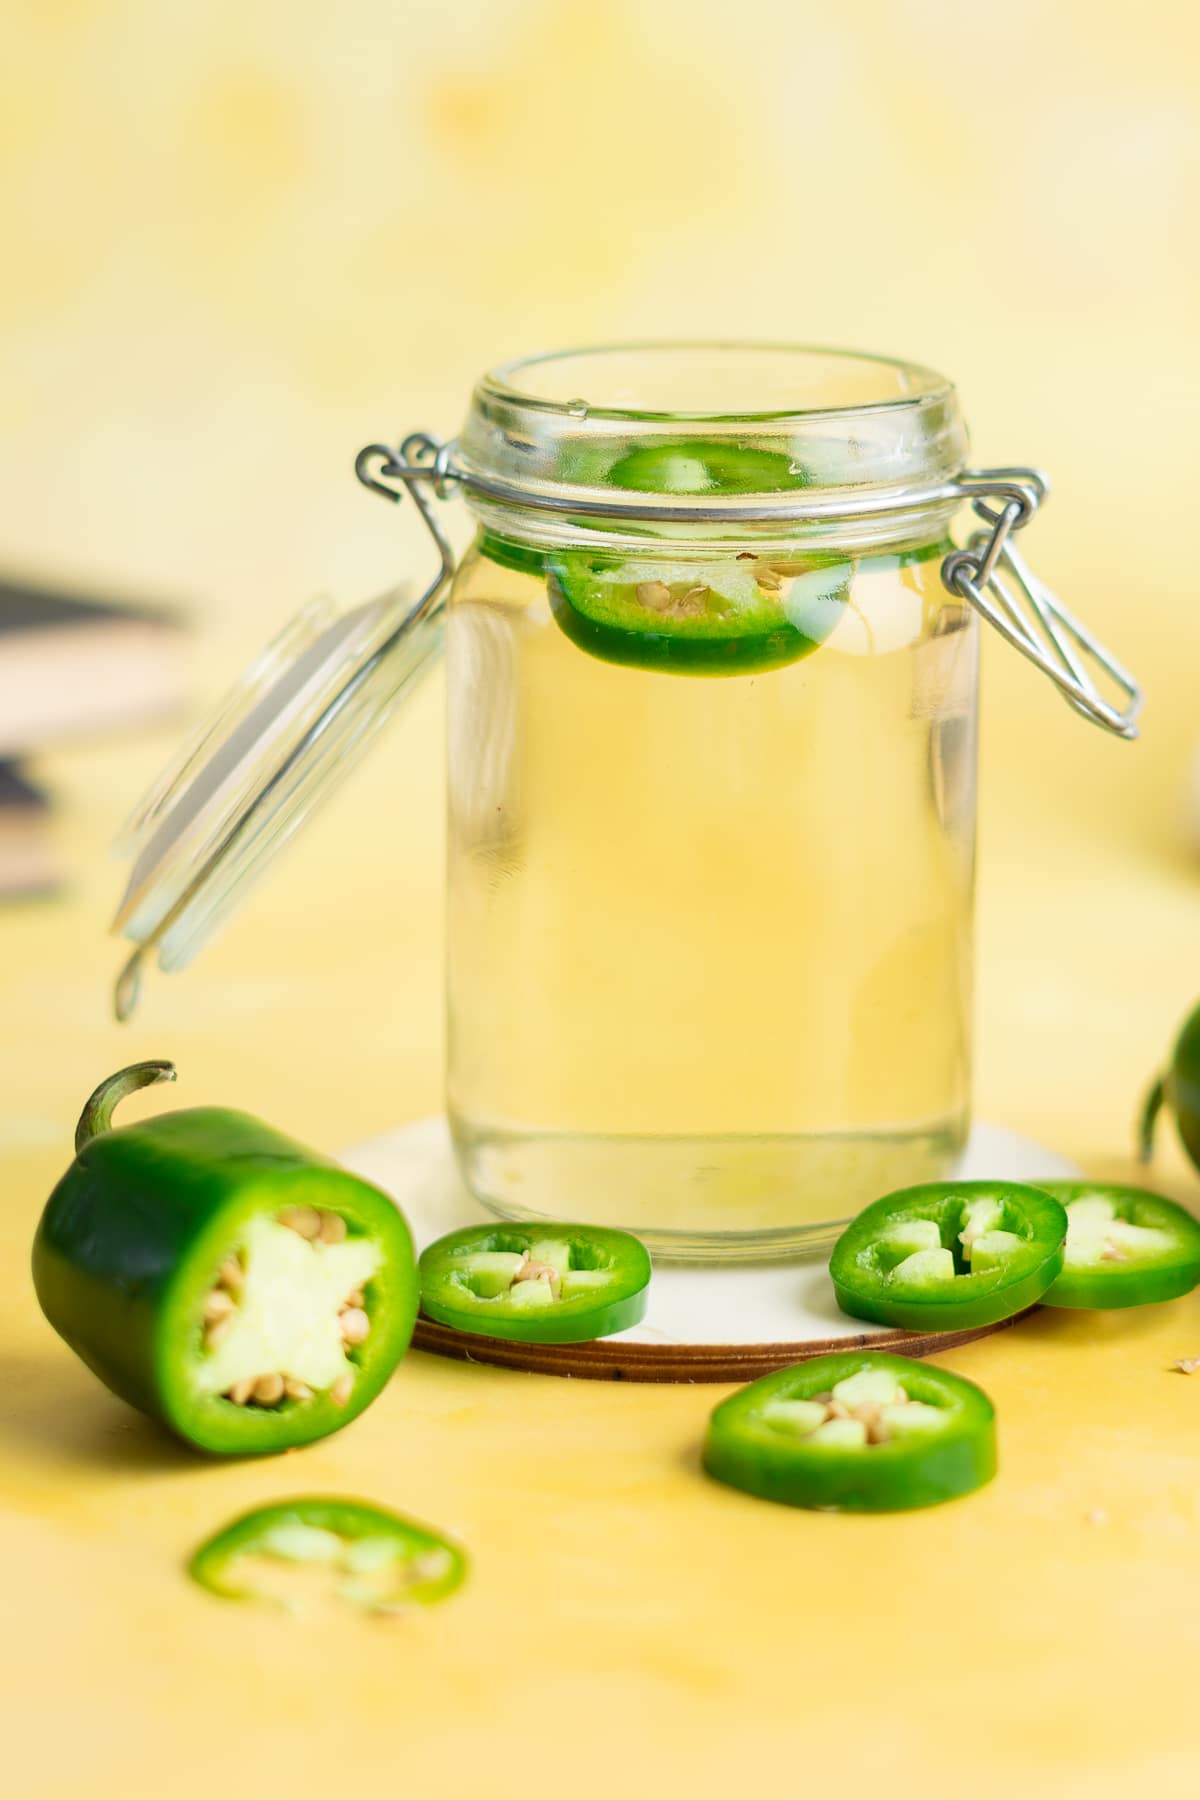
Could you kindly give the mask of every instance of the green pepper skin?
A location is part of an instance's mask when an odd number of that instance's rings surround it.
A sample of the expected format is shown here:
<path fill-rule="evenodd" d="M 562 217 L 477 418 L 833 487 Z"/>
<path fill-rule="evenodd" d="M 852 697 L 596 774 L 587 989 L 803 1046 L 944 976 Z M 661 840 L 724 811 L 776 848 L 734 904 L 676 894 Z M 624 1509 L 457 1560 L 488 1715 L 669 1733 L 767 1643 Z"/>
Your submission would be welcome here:
<path fill-rule="evenodd" d="M 498 533 L 485 529 L 481 533 L 475 547 L 478 554 L 500 567 L 519 573 L 531 575 L 540 580 L 545 575 L 545 553 L 537 547 L 507 538 Z"/>
<path fill-rule="evenodd" d="M 861 1513 L 903 1511 L 934 1505 L 963 1495 L 987 1483 L 997 1471 L 994 1408 L 985 1394 L 972 1383 L 956 1375 L 901 1357 L 862 1351 L 819 1357 L 757 1380 L 720 1404 L 712 1414 L 703 1450 L 703 1467 L 717 1480 L 764 1499 L 797 1507 Z M 869 1369 L 890 1371 L 912 1400 L 946 1409 L 949 1422 L 927 1437 L 898 1439 L 865 1448 L 806 1447 L 804 1438 L 789 1438 L 767 1423 L 762 1410 L 771 1401 L 807 1400 L 831 1390 L 839 1381 Z"/>
<path fill-rule="evenodd" d="M 836 1243 L 829 1266 L 839 1307 L 851 1316 L 916 1332 L 954 1331 L 993 1324 L 1015 1315 L 1038 1302 L 1062 1272 L 1067 1222 L 1062 1204 L 1038 1188 L 1016 1183 L 951 1182 L 923 1184 L 888 1195 L 860 1212 Z M 911 1291 L 887 1281 L 882 1241 L 890 1229 L 911 1221 L 931 1219 L 937 1222 L 943 1246 L 957 1251 L 957 1238 L 965 1202 L 996 1197 L 1006 1206 L 1006 1229 L 1015 1230 L 1026 1242 L 1006 1267 L 956 1275 L 955 1280 Z"/>
<path fill-rule="evenodd" d="M 1140 1159 L 1147 1164 L 1152 1158 L 1158 1117 L 1164 1105 L 1172 1112 L 1181 1141 L 1193 1166 L 1200 1170 L 1200 1005 L 1186 1019 L 1173 1046 L 1166 1070 L 1154 1083 L 1146 1096 L 1140 1120 L 1139 1137 Z"/>
<path fill-rule="evenodd" d="M 263 1454 L 306 1444 L 338 1430 L 363 1411 L 380 1392 L 410 1341 L 417 1308 L 418 1286 L 411 1237 L 399 1211 L 383 1193 L 247 1114 L 219 1108 L 201 1108 L 170 1113 L 91 1137 L 55 1188 L 42 1215 L 33 1247 L 32 1271 L 39 1304 L 53 1328 L 112 1392 L 201 1450 L 218 1454 Z M 382 1264 L 369 1285 L 371 1335 L 352 1357 L 359 1368 L 348 1404 L 339 1408 L 326 1392 L 269 1410 L 242 1406 L 200 1391 L 188 1378 L 202 1354 L 202 1312 L 218 1271 L 247 1219 L 304 1204 L 341 1214 L 352 1233 L 368 1234 L 381 1248 Z"/>
<path fill-rule="evenodd" d="M 446 1573 L 431 1580 L 415 1582 L 405 1593 L 405 1600 L 427 1605 L 445 1598 L 463 1584 L 469 1564 L 465 1552 L 440 1535 L 404 1517 L 358 1501 L 319 1496 L 295 1498 L 246 1512 L 201 1545 L 189 1561 L 187 1573 L 199 1585 L 220 1599 L 257 1603 L 260 1597 L 233 1577 L 238 1556 L 254 1552 L 273 1531 L 281 1526 L 298 1525 L 337 1533 L 348 1540 L 390 1538 L 399 1543 L 410 1558 L 441 1551 L 447 1559 Z"/>
<path fill-rule="evenodd" d="M 652 1270 L 649 1254 L 638 1238 L 616 1229 L 541 1222 L 467 1227 L 448 1234 L 427 1247 L 420 1257 L 421 1311 L 430 1319 L 466 1333 L 534 1343 L 579 1343 L 611 1335 L 636 1325 L 644 1316 Z M 463 1259 L 482 1252 L 526 1254 L 537 1242 L 550 1239 L 566 1243 L 572 1251 L 573 1267 L 607 1272 L 611 1280 L 596 1291 L 563 1298 L 540 1311 L 521 1310 L 502 1295 L 484 1299 L 471 1291 L 462 1269 Z"/>
<path fill-rule="evenodd" d="M 1043 1184 L 1043 1189 L 1067 1208 L 1069 1223 L 1071 1201 L 1096 1196 L 1112 1200 L 1119 1218 L 1136 1226 L 1169 1233 L 1174 1239 L 1173 1249 L 1155 1254 L 1137 1254 L 1126 1260 L 1072 1266 L 1070 1259 L 1040 1303 L 1055 1308 L 1107 1310 L 1168 1301 L 1189 1294 L 1200 1282 L 1200 1222 L 1186 1209 L 1168 1199 L 1137 1188 L 1103 1183 L 1050 1181 Z"/>

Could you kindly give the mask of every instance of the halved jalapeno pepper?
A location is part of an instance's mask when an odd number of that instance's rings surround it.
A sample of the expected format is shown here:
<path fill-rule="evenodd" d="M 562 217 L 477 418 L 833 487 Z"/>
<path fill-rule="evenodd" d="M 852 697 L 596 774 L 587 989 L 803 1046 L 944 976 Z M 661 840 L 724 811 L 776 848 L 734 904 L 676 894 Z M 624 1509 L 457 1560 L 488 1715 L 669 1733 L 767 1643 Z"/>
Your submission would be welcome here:
<path fill-rule="evenodd" d="M 539 1343 L 575 1343 L 610 1335 L 636 1324 L 644 1315 L 652 1265 L 644 1245 L 631 1234 L 612 1229 L 540 1222 L 462 1228 L 428 1246 L 420 1258 L 421 1306 L 427 1317 L 465 1332 Z"/>
<path fill-rule="evenodd" d="M 398 1209 L 384 1193 L 248 1115 L 216 1108 L 185 1109 L 113 1130 L 111 1112 L 122 1096 L 156 1081 L 175 1078 L 171 1064 L 148 1062 L 114 1075 L 88 1100 L 76 1134 L 77 1159 L 51 1194 L 34 1240 L 33 1275 L 38 1298 L 49 1323 L 113 1392 L 205 1452 L 251 1454 L 284 1450 L 333 1433 L 363 1411 L 379 1393 L 411 1339 L 418 1299 L 416 1264 L 408 1229 Z"/>
<path fill-rule="evenodd" d="M 197 1583 L 219 1598 L 267 1605 L 300 1614 L 324 1603 L 340 1603 L 375 1616 L 393 1614 L 443 1599 L 460 1585 L 467 1569 L 464 1553 L 437 1533 L 393 1513 L 356 1501 L 306 1496 L 246 1512 L 206 1542 L 191 1558 L 187 1571 Z"/>
<path fill-rule="evenodd" d="M 928 1506 L 966 1494 L 990 1480 L 996 1469 L 994 1409 L 983 1391 L 959 1376 L 884 1353 L 850 1352 L 815 1359 L 761 1378 L 723 1402 L 713 1411 L 703 1451 L 703 1466 L 715 1479 L 763 1498 L 804 1508 L 865 1512 L 896 1511 Z"/>
<path fill-rule="evenodd" d="M 1067 1219 L 1061 1203 L 1035 1187 L 1009 1183 L 965 1182 L 923 1185 L 899 1191 L 866 1207 L 838 1239 L 829 1266 L 839 1306 L 852 1316 L 915 1331 L 957 1330 L 999 1322 L 1038 1302 L 1062 1271 Z"/>
<path fill-rule="evenodd" d="M 1098 1309 L 1121 1308 L 1177 1298 L 1188 1293 L 1200 1283 L 1200 1222 L 1182 1207 L 1169 1200 L 1133 1187 L 1098 1183 L 1048 1181 L 1044 1189 L 1064 1206 L 1068 1222 L 1063 1271 L 1043 1297 L 1043 1303 L 1053 1307 Z"/>

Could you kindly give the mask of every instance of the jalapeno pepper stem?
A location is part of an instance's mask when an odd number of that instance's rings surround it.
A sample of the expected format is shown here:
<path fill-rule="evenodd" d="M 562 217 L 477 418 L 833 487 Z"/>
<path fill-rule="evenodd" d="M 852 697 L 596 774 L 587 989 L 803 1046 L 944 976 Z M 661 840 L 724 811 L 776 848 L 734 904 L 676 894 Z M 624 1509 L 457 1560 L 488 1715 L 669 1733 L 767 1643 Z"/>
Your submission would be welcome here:
<path fill-rule="evenodd" d="M 75 1132 L 75 1149 L 77 1155 L 95 1138 L 112 1129 L 112 1115 L 116 1106 L 130 1094 L 162 1081 L 175 1081 L 177 1072 L 174 1064 L 164 1061 L 146 1061 L 126 1068 L 110 1076 L 96 1088 L 84 1106 Z"/>
<path fill-rule="evenodd" d="M 1158 1118 L 1165 1100 L 1165 1079 L 1160 1076 L 1151 1087 L 1144 1102 L 1139 1124 L 1139 1160 L 1144 1163 L 1150 1162 L 1153 1155 L 1155 1134 Z"/>

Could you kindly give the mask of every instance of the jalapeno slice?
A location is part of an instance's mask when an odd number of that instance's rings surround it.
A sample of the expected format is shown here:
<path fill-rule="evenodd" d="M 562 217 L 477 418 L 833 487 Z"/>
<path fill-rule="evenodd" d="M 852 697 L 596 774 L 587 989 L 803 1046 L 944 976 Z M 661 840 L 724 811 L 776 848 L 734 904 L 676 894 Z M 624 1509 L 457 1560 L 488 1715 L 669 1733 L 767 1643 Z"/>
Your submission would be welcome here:
<path fill-rule="evenodd" d="M 1054 1307 L 1090 1309 L 1122 1308 L 1178 1298 L 1192 1291 L 1200 1281 L 1200 1222 L 1179 1204 L 1135 1187 L 1099 1183 L 1054 1181 L 1045 1183 L 1045 1191 L 1064 1205 L 1068 1221 L 1063 1270 L 1043 1298 L 1043 1304 Z"/>
<path fill-rule="evenodd" d="M 631 558 L 603 551 L 580 551 L 547 558 L 548 594 L 558 626 L 581 648 L 604 661 L 673 673 L 700 675 L 734 675 L 759 672 L 791 664 L 812 653 L 836 627 L 847 605 L 852 565 L 843 558 L 759 556 L 749 551 L 732 558 L 672 561 L 666 556 Z"/>
<path fill-rule="evenodd" d="M 624 490 L 677 495 L 775 493 L 809 486 L 809 473 L 783 453 L 729 440 L 675 439 L 661 445 L 639 444 L 611 464 L 606 475 L 607 484 Z"/>
<path fill-rule="evenodd" d="M 800 1508 L 884 1513 L 929 1506 L 966 1494 L 991 1480 L 996 1468 L 994 1410 L 986 1395 L 972 1383 L 948 1372 L 885 1353 L 849 1352 L 818 1358 L 761 1378 L 722 1402 L 712 1414 L 703 1450 L 703 1466 L 715 1479 L 760 1497 Z"/>
<path fill-rule="evenodd" d="M 260 1604 L 299 1615 L 334 1602 L 374 1616 L 394 1614 L 444 1599 L 462 1583 L 468 1563 L 463 1552 L 438 1533 L 391 1512 L 361 1502 L 327 1497 L 301 1497 L 250 1511 L 228 1525 L 198 1548 L 187 1566 L 192 1579 L 218 1598 Z"/>
<path fill-rule="evenodd" d="M 894 1193 L 865 1208 L 840 1237 L 831 1257 L 830 1272 L 839 1306 L 849 1315 L 914 1331 L 956 1330 L 998 1322 L 1027 1308 L 1042 1297 L 1062 1271 L 1067 1222 L 1062 1204 L 1041 1189 L 1013 1183 L 962 1182 L 920 1185 Z"/>
<path fill-rule="evenodd" d="M 420 1258 L 421 1306 L 427 1317 L 464 1332 L 538 1343 L 576 1343 L 610 1335 L 635 1325 L 644 1315 L 651 1272 L 650 1256 L 638 1238 L 620 1230 L 542 1222 L 462 1228 L 428 1246 Z"/>
<path fill-rule="evenodd" d="M 171 1112 L 122 1128 L 112 1128 L 112 1108 L 128 1092 L 175 1074 L 170 1064 L 139 1064 L 110 1078 L 89 1100 L 77 1131 L 77 1158 L 49 1198 L 35 1238 L 32 1272 L 39 1301 L 50 1324 L 112 1391 L 201 1450 L 230 1455 L 281 1451 L 333 1433 L 363 1411 L 380 1392 L 410 1340 L 419 1297 L 415 1257 L 404 1217 L 384 1193 L 248 1115 L 214 1107 Z"/>

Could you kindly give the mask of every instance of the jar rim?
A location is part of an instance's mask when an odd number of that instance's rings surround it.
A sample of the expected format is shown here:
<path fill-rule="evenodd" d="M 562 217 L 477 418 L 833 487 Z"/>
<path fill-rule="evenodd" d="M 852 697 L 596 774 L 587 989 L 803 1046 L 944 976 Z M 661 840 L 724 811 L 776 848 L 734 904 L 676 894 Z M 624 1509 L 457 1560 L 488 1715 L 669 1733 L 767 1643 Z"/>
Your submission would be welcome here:
<path fill-rule="evenodd" d="M 639 340 L 535 353 L 498 364 L 482 376 L 475 392 L 519 409 L 567 419 L 592 419 L 632 425 L 662 423 L 725 425 L 736 423 L 786 425 L 787 421 L 844 420 L 907 409 L 913 411 L 944 405 L 956 394 L 952 381 L 926 365 L 877 353 L 791 342 L 728 339 L 682 340 Z M 689 358 L 741 364 L 768 359 L 775 363 L 791 360 L 798 380 L 817 375 L 821 364 L 863 384 L 873 379 L 883 388 L 889 382 L 898 390 L 826 404 L 745 405 L 687 408 L 592 399 L 584 392 L 567 391 L 579 386 L 573 379 L 557 380 L 561 393 L 538 392 L 529 372 L 540 372 L 550 379 L 610 372 L 619 359 L 655 358 L 665 365 Z M 777 366 L 771 372 L 772 387 L 778 387 L 782 376 Z"/>

